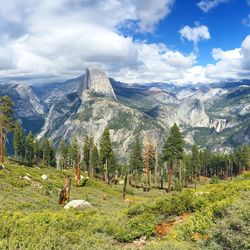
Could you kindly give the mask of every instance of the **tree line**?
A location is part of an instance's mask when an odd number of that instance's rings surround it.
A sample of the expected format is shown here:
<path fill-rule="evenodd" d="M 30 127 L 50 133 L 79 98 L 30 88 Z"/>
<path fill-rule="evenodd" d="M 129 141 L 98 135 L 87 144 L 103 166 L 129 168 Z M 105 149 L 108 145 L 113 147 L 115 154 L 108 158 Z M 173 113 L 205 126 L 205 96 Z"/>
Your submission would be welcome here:
<path fill-rule="evenodd" d="M 75 137 L 70 143 L 62 139 L 57 149 L 45 136 L 39 140 L 30 132 L 26 135 L 24 130 L 20 124 L 14 121 L 13 114 L 13 103 L 9 97 L 4 96 L 0 98 L 0 161 L 3 156 L 4 139 L 9 132 L 14 131 L 13 145 L 15 152 L 15 157 L 17 161 L 30 165 L 34 164 L 37 165 L 41 164 L 54 167 L 58 167 L 62 169 L 75 168 L 77 177 L 79 182 L 79 173 L 80 169 L 87 171 L 89 177 L 101 178 L 107 183 L 117 183 L 120 176 L 126 176 L 129 180 L 130 185 L 142 188 L 146 191 L 156 188 L 164 188 L 169 192 L 174 189 L 177 190 L 189 185 L 196 187 L 201 177 L 210 178 L 216 177 L 222 179 L 231 178 L 240 174 L 245 170 L 249 170 L 250 162 L 250 146 L 241 146 L 232 152 L 227 154 L 213 152 L 207 149 L 199 149 L 197 145 L 193 145 L 191 152 L 185 152 L 184 147 L 184 140 L 179 128 L 176 124 L 172 126 L 162 148 L 155 143 L 149 142 L 144 145 L 142 140 L 137 136 L 132 144 L 131 152 L 128 161 L 120 165 L 115 156 L 108 126 L 104 130 L 98 145 L 90 135 L 85 137 L 82 149 L 78 146 L 78 142 Z M 167 183 L 167 187 L 163 184 Z"/>
<path fill-rule="evenodd" d="M 166 189 L 169 193 L 172 189 L 179 190 L 183 187 L 192 186 L 196 187 L 201 178 L 214 178 L 225 179 L 242 174 L 243 171 L 250 170 L 250 147 L 246 145 L 240 146 L 230 153 L 213 152 L 207 149 L 199 149 L 197 145 L 193 145 L 191 152 L 185 152 L 184 147 L 184 140 L 179 128 L 175 123 L 171 128 L 169 134 L 166 138 L 162 150 L 156 150 L 158 145 L 149 144 L 144 147 L 144 156 L 143 153 L 143 147 L 138 138 L 136 139 L 131 152 L 129 163 L 129 171 L 132 177 L 131 180 L 136 187 L 141 186 L 147 191 L 151 189 L 151 187 L 163 188 L 166 181 L 168 185 Z"/>
<path fill-rule="evenodd" d="M 49 141 L 46 137 L 42 137 L 41 140 L 36 139 L 33 135 L 31 131 L 26 135 L 24 130 L 18 121 L 17 123 L 16 121 L 14 130 L 13 147 L 15 152 L 15 156 L 16 160 L 23 164 L 31 165 L 33 164 L 38 165 L 42 164 L 47 166 L 56 167 L 56 149 Z"/>

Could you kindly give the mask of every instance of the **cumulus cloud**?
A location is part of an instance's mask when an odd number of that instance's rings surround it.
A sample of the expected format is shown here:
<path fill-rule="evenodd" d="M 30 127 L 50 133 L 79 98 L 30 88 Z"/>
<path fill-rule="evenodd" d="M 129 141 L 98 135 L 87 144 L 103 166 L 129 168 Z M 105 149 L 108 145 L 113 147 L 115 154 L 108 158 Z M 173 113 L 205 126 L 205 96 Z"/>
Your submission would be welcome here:
<path fill-rule="evenodd" d="M 243 40 L 240 48 L 237 48 L 230 50 L 225 51 L 219 48 L 213 49 L 212 54 L 213 58 L 217 61 L 215 64 L 210 64 L 203 68 L 202 73 L 207 80 L 211 82 L 216 81 L 232 79 L 236 80 L 245 79 L 249 79 L 250 77 L 250 35 Z"/>
<path fill-rule="evenodd" d="M 131 36 L 124 36 L 119 28 L 127 22 L 133 22 L 137 31 L 148 32 L 153 32 L 160 21 L 170 13 L 174 0 L 155 1 L 151 0 L 109 0 L 105 1 L 95 0 L 63 0 L 57 1 L 45 0 L 41 1 L 35 0 L 11 0 L 7 1 L 0 1 L 0 78 L 33 78 L 63 80 L 83 74 L 85 67 L 97 67 L 106 71 L 109 76 L 121 81 L 133 83 L 160 81 L 180 84 L 202 82 L 210 82 L 230 78 L 239 79 L 248 76 L 250 71 L 250 37 L 246 38 L 242 43 L 240 48 L 227 51 L 217 48 L 211 52 L 216 63 L 202 67 L 197 64 L 197 54 L 192 52 L 187 54 L 171 49 L 163 43 L 150 43 L 146 41 L 136 40 Z M 198 24 L 194 27 L 185 26 L 180 31 L 181 36 L 191 42 L 196 46 L 199 41 L 209 39 L 211 34 L 206 26 Z"/>
<path fill-rule="evenodd" d="M 185 26 L 181 29 L 179 31 L 181 38 L 186 39 L 194 43 L 194 52 L 197 53 L 198 53 L 198 42 L 202 40 L 207 40 L 211 38 L 209 31 L 207 27 L 208 26 L 202 25 L 198 25 L 195 27 Z"/>
<path fill-rule="evenodd" d="M 226 2 L 229 0 L 202 0 L 198 3 L 197 4 L 197 5 L 202 11 L 207 12 L 212 9 L 216 7 L 220 4 L 224 2 Z"/>
<path fill-rule="evenodd" d="M 163 0 L 159 1 L 151 0 L 136 0 L 135 3 L 135 12 L 139 27 L 142 31 L 151 32 L 155 29 L 155 24 L 156 26 L 159 22 L 161 20 L 168 15 L 171 11 L 174 0 Z"/>
<path fill-rule="evenodd" d="M 181 35 L 181 37 L 193 42 L 196 44 L 201 40 L 206 40 L 210 39 L 210 34 L 208 29 L 207 26 L 202 25 L 191 28 L 190 26 L 186 26 L 182 28 L 179 32 Z"/>
<path fill-rule="evenodd" d="M 107 71 L 111 74 L 123 68 L 128 70 L 140 67 L 143 61 L 139 55 L 142 47 L 146 46 L 145 42 L 134 41 L 132 37 L 124 37 L 116 27 L 123 25 L 124 21 L 131 20 L 136 23 L 138 31 L 147 32 L 153 32 L 159 21 L 170 13 L 174 0 L 164 0 L 160 1 L 148 0 L 123 0 L 125 1 L 111 0 L 104 1 L 96 0 L 66 0 L 54 1 L 46 0 L 42 1 L 34 0 L 26 0 L 22 1 L 14 0 L 10 0 L 4 3 L 0 1 L 0 77 L 29 76 L 33 77 L 40 76 L 58 76 L 64 78 L 77 75 L 82 74 L 84 67 L 99 67 Z"/>

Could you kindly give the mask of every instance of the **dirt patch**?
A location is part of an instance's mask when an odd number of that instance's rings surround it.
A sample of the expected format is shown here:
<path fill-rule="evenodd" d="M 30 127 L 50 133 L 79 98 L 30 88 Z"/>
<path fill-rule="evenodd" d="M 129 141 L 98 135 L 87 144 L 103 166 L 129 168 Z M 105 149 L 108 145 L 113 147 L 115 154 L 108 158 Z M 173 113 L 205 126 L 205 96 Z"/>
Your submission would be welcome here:
<path fill-rule="evenodd" d="M 171 230 L 174 223 L 174 222 L 170 223 L 162 223 L 157 225 L 155 229 L 155 231 L 159 236 L 163 236 L 169 233 Z"/>
<path fill-rule="evenodd" d="M 155 227 L 155 232 L 160 236 L 164 236 L 171 232 L 172 229 L 174 225 L 180 223 L 184 221 L 191 216 L 191 213 L 185 213 L 182 215 L 177 217 L 172 221 L 168 222 L 164 222 L 159 224 Z"/>

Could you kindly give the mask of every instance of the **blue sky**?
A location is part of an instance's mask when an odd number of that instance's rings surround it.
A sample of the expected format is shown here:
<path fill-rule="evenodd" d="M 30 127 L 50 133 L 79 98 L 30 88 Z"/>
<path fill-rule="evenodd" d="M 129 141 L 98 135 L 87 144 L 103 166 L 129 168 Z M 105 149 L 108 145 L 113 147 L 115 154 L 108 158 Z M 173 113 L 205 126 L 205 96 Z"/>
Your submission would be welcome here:
<path fill-rule="evenodd" d="M 134 34 L 135 37 L 141 39 L 146 39 L 151 43 L 159 42 L 164 43 L 169 47 L 188 53 L 193 49 L 192 43 L 180 39 L 179 29 L 185 25 L 194 26 L 196 22 L 207 26 L 212 37 L 208 41 L 204 41 L 199 44 L 199 55 L 197 63 L 204 66 L 209 63 L 214 63 L 214 60 L 211 54 L 211 50 L 218 47 L 227 50 L 233 49 L 240 46 L 245 37 L 250 33 L 250 28 L 243 24 L 243 20 L 247 17 L 250 12 L 250 7 L 245 0 L 233 0 L 222 3 L 207 12 L 202 11 L 197 5 L 200 1 L 194 0 L 176 0 L 172 11 L 170 15 L 162 20 L 156 28 L 156 32 L 152 34 L 153 33 Z"/>
<path fill-rule="evenodd" d="M 0 1 L 0 78 L 9 79 L 26 79 L 31 82 L 35 79 L 50 81 L 62 80 L 81 75 L 86 67 L 92 68 L 96 67 L 105 70 L 110 77 L 129 83 L 138 83 L 159 81 L 179 84 L 233 80 L 250 79 L 250 0 L 163 0 L 159 1 L 151 0 L 44 0 L 21 0 Z"/>

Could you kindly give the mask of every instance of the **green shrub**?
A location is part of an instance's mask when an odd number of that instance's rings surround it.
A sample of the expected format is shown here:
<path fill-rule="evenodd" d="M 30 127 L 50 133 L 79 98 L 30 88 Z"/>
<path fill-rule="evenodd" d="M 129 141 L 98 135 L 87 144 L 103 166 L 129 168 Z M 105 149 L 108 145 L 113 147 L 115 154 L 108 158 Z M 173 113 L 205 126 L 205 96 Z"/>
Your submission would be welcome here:
<path fill-rule="evenodd" d="M 210 184 L 218 184 L 219 182 L 219 177 L 218 179 L 217 175 L 213 175 L 211 179 Z"/>

